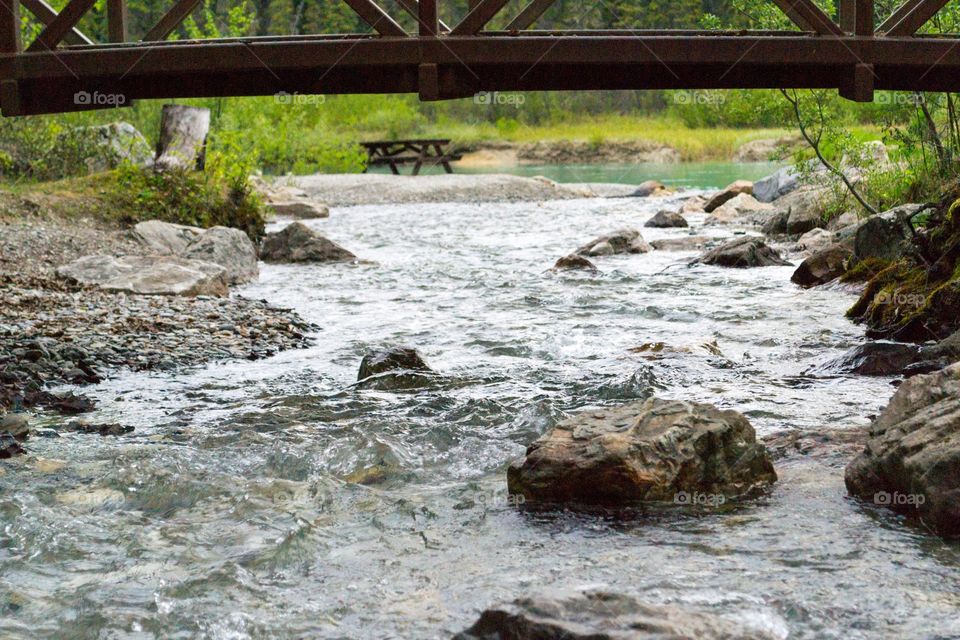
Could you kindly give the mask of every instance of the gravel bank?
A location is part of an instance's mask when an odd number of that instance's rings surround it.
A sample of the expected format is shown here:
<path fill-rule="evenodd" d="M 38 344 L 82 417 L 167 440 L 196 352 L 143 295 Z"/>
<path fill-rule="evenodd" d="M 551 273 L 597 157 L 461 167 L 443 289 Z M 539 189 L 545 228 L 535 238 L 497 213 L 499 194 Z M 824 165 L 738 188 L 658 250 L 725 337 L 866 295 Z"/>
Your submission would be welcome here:
<path fill-rule="evenodd" d="M 10 406 L 16 396 L 24 397 L 28 406 L 44 406 L 69 413 L 90 409 L 76 397 L 67 403 L 41 390 L 49 385 L 96 383 L 116 369 L 167 370 L 229 359 L 260 359 L 287 349 L 305 346 L 314 328 L 292 312 L 236 295 L 227 298 L 140 296 L 71 287 L 53 277 L 55 267 L 92 252 L 119 255 L 138 253 L 138 247 L 122 230 L 89 220 L 68 220 L 32 217 L 2 220 L 0 242 L 0 320 L 0 406 Z"/>
<path fill-rule="evenodd" d="M 580 198 L 591 196 L 585 190 L 558 184 L 545 178 L 530 178 L 499 174 L 472 175 L 464 174 L 425 175 L 421 176 L 370 174 L 341 174 L 337 175 L 315 175 L 292 178 L 290 184 L 306 193 L 311 198 L 332 206 L 342 206 L 428 202 L 453 202 L 536 201 Z"/>

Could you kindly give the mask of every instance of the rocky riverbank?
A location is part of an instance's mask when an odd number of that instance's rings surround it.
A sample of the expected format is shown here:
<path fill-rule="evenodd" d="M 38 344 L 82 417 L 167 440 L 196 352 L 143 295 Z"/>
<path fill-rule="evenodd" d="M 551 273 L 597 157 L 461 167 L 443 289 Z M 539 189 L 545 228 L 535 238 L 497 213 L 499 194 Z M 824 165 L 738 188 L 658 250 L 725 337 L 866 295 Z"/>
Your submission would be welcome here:
<path fill-rule="evenodd" d="M 314 328 L 292 312 L 237 295 L 225 298 L 130 294 L 74 285 L 56 275 L 56 268 L 87 255 L 136 256 L 147 252 L 128 230 L 91 218 L 72 219 L 52 213 L 22 215 L 0 219 L 0 349 L 0 405 L 9 408 L 21 399 L 26 407 L 39 406 L 74 414 L 91 409 L 93 404 L 77 396 L 50 393 L 46 390 L 57 385 L 97 383 L 117 369 L 162 370 L 201 365 L 225 359 L 259 359 L 287 349 L 306 345 Z"/>

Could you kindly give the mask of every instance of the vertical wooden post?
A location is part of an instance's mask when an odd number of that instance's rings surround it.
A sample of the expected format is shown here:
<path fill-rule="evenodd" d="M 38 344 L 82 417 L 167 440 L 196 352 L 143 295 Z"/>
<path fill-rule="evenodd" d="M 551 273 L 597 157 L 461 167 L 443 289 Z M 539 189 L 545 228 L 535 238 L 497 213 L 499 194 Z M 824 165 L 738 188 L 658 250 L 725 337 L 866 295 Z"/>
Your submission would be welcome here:
<path fill-rule="evenodd" d="M 20 13 L 19 10 L 20 0 L 0 0 L 0 53 L 17 53 L 22 50 Z"/>
<path fill-rule="evenodd" d="M 840 0 L 839 7 L 839 23 L 842 30 L 846 33 L 852 33 L 855 31 L 856 13 L 856 4 L 857 0 Z"/>
<path fill-rule="evenodd" d="M 855 0 L 855 23 L 853 31 L 858 36 L 873 36 L 875 31 L 874 18 L 874 4 L 873 0 Z"/>
<path fill-rule="evenodd" d="M 439 31 L 439 26 L 437 6 L 437 0 L 420 0 L 418 10 L 419 32 L 420 37 L 434 37 L 438 35 Z"/>
<path fill-rule="evenodd" d="M 128 21 L 126 0 L 107 0 L 108 32 L 110 42 L 120 43 L 126 42 L 128 38 L 127 27 Z"/>

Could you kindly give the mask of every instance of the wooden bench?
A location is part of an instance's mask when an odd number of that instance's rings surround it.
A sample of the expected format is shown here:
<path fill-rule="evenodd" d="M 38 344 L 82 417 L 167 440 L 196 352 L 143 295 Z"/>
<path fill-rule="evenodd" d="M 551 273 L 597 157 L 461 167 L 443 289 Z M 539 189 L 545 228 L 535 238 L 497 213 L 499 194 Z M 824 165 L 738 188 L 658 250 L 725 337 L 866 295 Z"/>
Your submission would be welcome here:
<path fill-rule="evenodd" d="M 368 153 L 367 168 L 379 166 L 389 166 L 393 174 L 400 176 L 399 165 L 414 164 L 412 175 L 417 176 L 424 165 L 429 166 L 441 165 L 449 175 L 453 173 L 450 162 L 460 160 L 462 155 L 450 153 L 444 149 L 451 143 L 450 139 L 420 139 L 414 140 L 374 141 L 361 143 Z"/>

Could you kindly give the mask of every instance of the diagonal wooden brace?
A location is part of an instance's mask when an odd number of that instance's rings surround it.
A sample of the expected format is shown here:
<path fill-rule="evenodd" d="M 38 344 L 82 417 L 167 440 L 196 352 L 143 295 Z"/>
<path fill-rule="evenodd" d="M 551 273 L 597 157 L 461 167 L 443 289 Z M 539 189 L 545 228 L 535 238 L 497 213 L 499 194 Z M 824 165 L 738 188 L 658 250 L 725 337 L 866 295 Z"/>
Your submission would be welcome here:
<path fill-rule="evenodd" d="M 28 52 L 54 50 L 94 4 L 96 0 L 71 0 L 43 30 L 33 43 L 25 50 Z"/>
<path fill-rule="evenodd" d="M 199 5 L 201 0 L 179 0 L 142 39 L 148 42 L 165 40 L 193 11 Z"/>
<path fill-rule="evenodd" d="M 843 36 L 844 32 L 840 27 L 810 0 L 772 0 L 801 30 L 812 31 L 819 35 Z"/>
<path fill-rule="evenodd" d="M 534 22 L 542 16 L 542 14 L 554 4 L 556 0 L 533 0 L 504 28 L 508 31 L 519 31 L 528 29 Z"/>
<path fill-rule="evenodd" d="M 501 9 L 507 4 L 508 0 L 481 0 L 449 33 L 454 36 L 461 35 L 475 35 L 480 32 Z"/>
<path fill-rule="evenodd" d="M 419 21 L 419 0 L 397 0 L 402 8 L 415 19 Z M 451 28 L 442 21 L 438 19 L 439 26 L 442 31 L 449 32 Z"/>
<path fill-rule="evenodd" d="M 948 0 L 921 0 L 912 5 L 906 13 L 894 24 L 889 26 L 886 30 L 887 36 L 900 37 L 905 37 L 912 36 L 928 21 L 947 4 Z M 887 25 L 888 19 L 883 26 Z"/>
<path fill-rule="evenodd" d="M 372 28 L 382 36 L 405 37 L 408 35 L 402 27 L 397 23 L 378 5 L 372 0 L 345 0 L 352 10 L 356 13 Z"/>
<path fill-rule="evenodd" d="M 57 16 L 57 11 L 43 0 L 21 0 L 21 4 L 43 24 L 48 26 Z M 82 33 L 75 28 L 71 28 L 65 35 L 63 39 L 67 44 L 78 45 L 90 45 L 94 43 Z"/>

